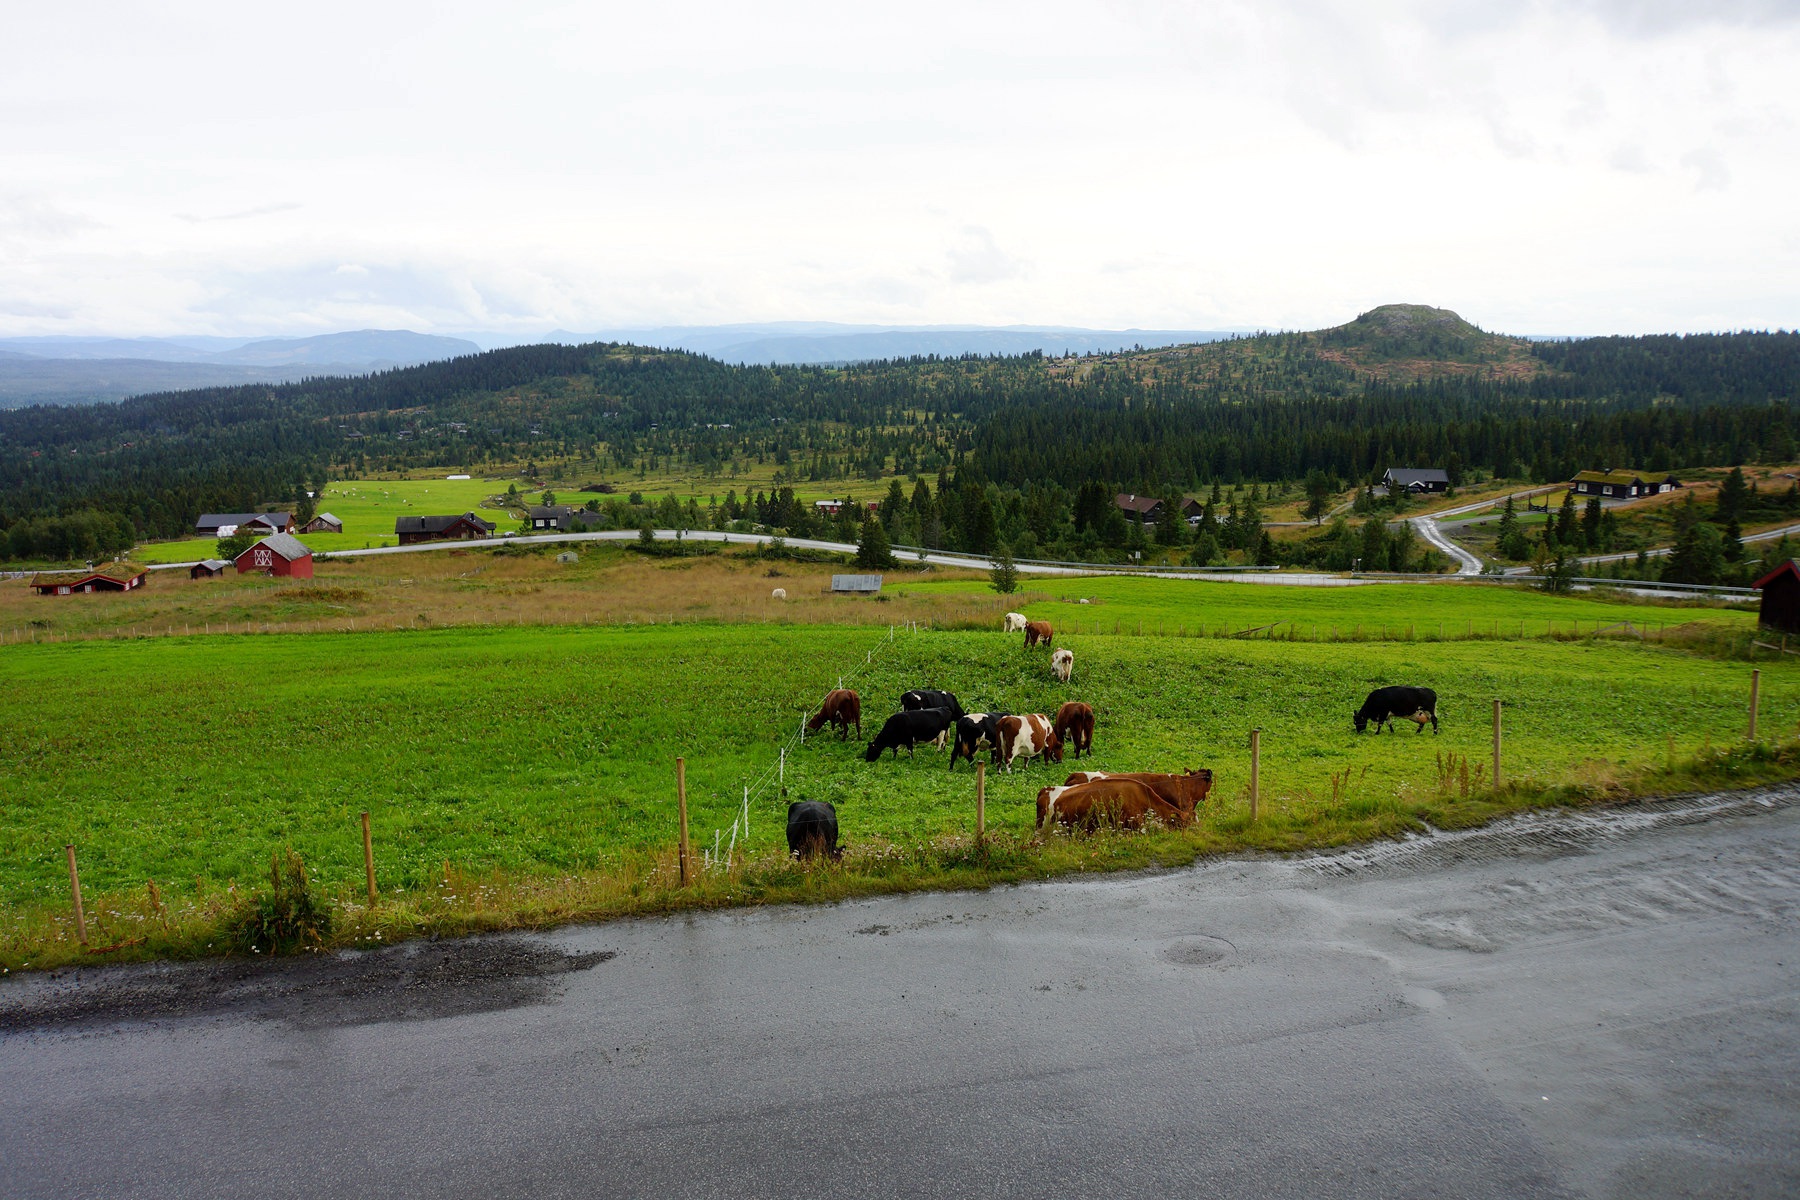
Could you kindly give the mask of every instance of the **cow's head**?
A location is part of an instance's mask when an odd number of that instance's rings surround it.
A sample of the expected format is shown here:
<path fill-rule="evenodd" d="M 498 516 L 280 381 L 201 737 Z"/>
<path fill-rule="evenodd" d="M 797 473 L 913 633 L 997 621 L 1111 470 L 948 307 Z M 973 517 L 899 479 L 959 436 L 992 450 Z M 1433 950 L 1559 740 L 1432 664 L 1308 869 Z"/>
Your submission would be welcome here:
<path fill-rule="evenodd" d="M 1355 732 L 1359 734 L 1366 730 L 1368 719 L 1360 709 L 1353 717 L 1353 721 Z"/>
<path fill-rule="evenodd" d="M 1063 762 L 1063 740 L 1053 729 L 1046 742 L 1045 753 L 1046 761 L 1059 763 Z"/>

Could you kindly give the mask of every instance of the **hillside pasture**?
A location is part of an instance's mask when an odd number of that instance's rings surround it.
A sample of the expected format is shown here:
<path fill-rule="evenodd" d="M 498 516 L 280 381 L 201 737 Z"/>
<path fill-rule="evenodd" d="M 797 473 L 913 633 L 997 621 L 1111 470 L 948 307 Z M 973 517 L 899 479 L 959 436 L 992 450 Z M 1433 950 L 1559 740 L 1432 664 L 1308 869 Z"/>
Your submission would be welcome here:
<path fill-rule="evenodd" d="M 382 886 L 395 894 L 428 892 L 448 878 L 567 881 L 665 859 L 675 837 L 674 758 L 685 755 L 696 852 L 732 826 L 751 785 L 749 853 L 779 858 L 786 799 L 824 799 L 837 804 L 853 862 L 971 833 L 974 780 L 933 749 L 867 764 L 860 744 L 822 735 L 789 747 L 780 794 L 779 753 L 809 706 L 841 681 L 862 691 L 869 737 L 910 686 L 947 686 L 969 707 L 1052 712 L 1063 699 L 1085 699 L 1099 714 L 1093 767 L 1114 770 L 1213 767 L 1219 785 L 1196 831 L 1167 835 L 1174 858 L 1202 847 L 1321 845 L 1476 819 L 1495 810 L 1482 798 L 1491 698 L 1506 700 L 1509 779 L 1534 787 L 1574 782 L 1603 794 L 1616 780 L 1742 735 L 1749 669 L 1651 645 L 1596 642 L 1317 644 L 1089 634 L 1065 638 L 1077 655 L 1072 683 L 1054 682 L 1044 656 L 997 632 L 912 632 L 859 626 L 544 627 L 172 638 L 14 646 L 0 657 L 1 707 L 14 734 L 0 772 L 8 819 L 0 829 L 0 960 L 12 964 L 61 925 L 68 895 L 61 846 L 75 843 L 102 936 L 122 936 L 150 879 L 177 905 L 265 879 L 270 851 L 292 844 L 329 893 L 352 898 L 362 886 L 357 813 L 371 812 Z M 1398 681 L 1436 687 L 1443 734 L 1354 735 L 1350 715 L 1371 687 Z M 1075 764 L 990 774 L 988 820 L 997 837 L 1028 834 L 1036 791 Z M 1785 733 L 1800 719 L 1800 667 L 1784 661 L 1764 667 L 1763 729 Z M 1263 820 L 1248 825 L 1246 735 L 1263 728 Z"/>

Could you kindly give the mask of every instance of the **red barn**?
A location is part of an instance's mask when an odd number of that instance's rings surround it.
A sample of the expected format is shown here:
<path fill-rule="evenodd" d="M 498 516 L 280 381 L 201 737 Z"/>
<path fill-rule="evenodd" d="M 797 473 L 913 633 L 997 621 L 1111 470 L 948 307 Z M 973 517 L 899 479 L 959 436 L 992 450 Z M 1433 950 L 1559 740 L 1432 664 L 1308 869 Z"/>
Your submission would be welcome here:
<path fill-rule="evenodd" d="M 237 572 L 241 575 L 253 572 L 308 580 L 313 577 L 313 565 L 311 551 L 295 537 L 284 533 L 276 533 L 244 550 L 234 559 Z"/>

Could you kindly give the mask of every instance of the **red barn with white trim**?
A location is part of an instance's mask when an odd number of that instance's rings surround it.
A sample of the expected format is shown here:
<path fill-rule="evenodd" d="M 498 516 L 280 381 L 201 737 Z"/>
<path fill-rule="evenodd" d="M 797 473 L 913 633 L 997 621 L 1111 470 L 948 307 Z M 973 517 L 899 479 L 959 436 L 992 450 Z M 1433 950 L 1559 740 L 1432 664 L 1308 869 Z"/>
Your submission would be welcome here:
<path fill-rule="evenodd" d="M 313 578 L 312 553 L 296 537 L 283 533 L 276 533 L 241 552 L 234 561 L 238 574 L 257 573 L 303 579 Z"/>

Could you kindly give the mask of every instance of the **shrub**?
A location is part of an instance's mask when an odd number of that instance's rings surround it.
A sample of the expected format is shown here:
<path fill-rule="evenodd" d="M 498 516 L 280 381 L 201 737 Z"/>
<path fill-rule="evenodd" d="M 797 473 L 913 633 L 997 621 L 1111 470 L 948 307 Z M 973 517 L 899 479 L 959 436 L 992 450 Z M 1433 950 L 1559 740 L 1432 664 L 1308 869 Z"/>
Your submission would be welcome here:
<path fill-rule="evenodd" d="M 329 907 L 314 896 L 301 857 L 291 849 L 271 854 L 271 892 L 247 896 L 227 918 L 226 936 L 242 951 L 257 953 L 288 953 L 304 948 L 317 949 L 331 933 L 332 915 Z"/>

